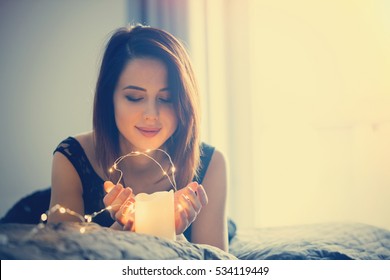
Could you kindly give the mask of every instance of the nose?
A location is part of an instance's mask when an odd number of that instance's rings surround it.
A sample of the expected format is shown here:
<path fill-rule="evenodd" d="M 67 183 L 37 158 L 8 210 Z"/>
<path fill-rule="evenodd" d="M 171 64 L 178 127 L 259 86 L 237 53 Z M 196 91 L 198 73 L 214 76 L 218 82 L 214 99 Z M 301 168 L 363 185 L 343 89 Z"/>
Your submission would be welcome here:
<path fill-rule="evenodd" d="M 147 105 L 146 109 L 145 107 L 144 118 L 146 120 L 154 120 L 152 121 L 158 120 L 158 108 L 156 103 L 154 102 L 149 102 Z"/>

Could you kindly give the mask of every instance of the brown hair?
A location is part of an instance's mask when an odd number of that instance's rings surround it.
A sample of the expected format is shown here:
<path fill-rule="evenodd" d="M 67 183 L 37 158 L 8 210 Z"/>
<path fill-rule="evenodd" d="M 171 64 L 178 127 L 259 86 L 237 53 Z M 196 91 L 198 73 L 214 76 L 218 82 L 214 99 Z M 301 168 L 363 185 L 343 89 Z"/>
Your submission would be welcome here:
<path fill-rule="evenodd" d="M 200 156 L 200 145 L 199 128 L 200 124 L 199 95 L 198 88 L 187 51 L 181 42 L 168 32 L 155 28 L 138 25 L 130 27 L 117 29 L 108 42 L 103 56 L 95 93 L 93 117 L 93 125 L 95 141 L 95 149 L 98 162 L 108 175 L 108 169 L 120 155 L 119 140 L 119 133 L 115 122 L 113 96 L 118 79 L 127 63 L 134 58 L 149 57 L 158 59 L 165 63 L 168 70 L 168 83 L 172 91 L 173 104 L 178 118 L 178 126 L 175 132 L 166 142 L 167 151 L 171 156 L 176 167 L 180 167 L 176 174 L 177 188 L 185 187 L 197 173 Z"/>

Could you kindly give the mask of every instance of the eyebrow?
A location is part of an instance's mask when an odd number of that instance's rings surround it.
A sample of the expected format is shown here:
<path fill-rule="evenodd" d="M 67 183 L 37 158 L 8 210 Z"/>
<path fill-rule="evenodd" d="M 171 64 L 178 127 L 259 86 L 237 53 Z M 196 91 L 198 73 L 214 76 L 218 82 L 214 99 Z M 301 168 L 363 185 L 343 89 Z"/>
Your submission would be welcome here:
<path fill-rule="evenodd" d="M 130 89 L 132 89 L 146 92 L 146 89 L 144 88 L 132 85 L 130 85 L 125 87 L 121 90 Z M 164 87 L 166 88 L 163 88 L 159 90 L 160 92 L 163 91 L 169 91 L 169 87 Z"/>

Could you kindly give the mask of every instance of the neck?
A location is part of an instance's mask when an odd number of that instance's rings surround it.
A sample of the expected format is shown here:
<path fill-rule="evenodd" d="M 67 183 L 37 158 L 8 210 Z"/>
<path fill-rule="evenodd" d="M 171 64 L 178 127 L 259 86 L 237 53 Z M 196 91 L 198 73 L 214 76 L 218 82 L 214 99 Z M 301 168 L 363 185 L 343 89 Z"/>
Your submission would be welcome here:
<path fill-rule="evenodd" d="M 134 146 L 121 136 L 119 142 L 121 154 L 122 156 L 131 153 L 133 153 L 125 160 L 130 163 L 132 168 L 142 169 L 146 169 L 153 165 L 158 166 L 158 163 L 162 164 L 167 159 L 169 158 L 165 155 L 163 151 L 151 150 L 149 151 L 141 150 Z M 165 150 L 163 146 L 159 149 Z"/>
<path fill-rule="evenodd" d="M 164 158 L 158 157 L 149 153 L 146 153 L 125 158 L 123 161 L 118 164 L 118 168 L 123 172 L 123 183 L 127 186 L 131 186 L 136 193 L 143 192 L 153 193 L 152 192 L 160 190 L 165 190 L 168 186 L 170 189 L 170 184 L 168 179 L 166 175 L 164 175 L 165 172 L 172 176 L 170 171 L 171 167 L 169 160 Z M 169 177 L 171 180 L 173 178 Z"/>
<path fill-rule="evenodd" d="M 158 168 L 162 172 L 161 168 L 166 165 L 166 160 L 160 155 L 158 151 L 142 152 L 134 151 L 136 152 L 131 152 L 125 155 L 125 156 L 120 162 L 117 166 L 128 170 L 132 169 L 131 170 L 138 173 L 141 172 L 145 172 L 149 170 L 149 169 L 153 169 Z"/>

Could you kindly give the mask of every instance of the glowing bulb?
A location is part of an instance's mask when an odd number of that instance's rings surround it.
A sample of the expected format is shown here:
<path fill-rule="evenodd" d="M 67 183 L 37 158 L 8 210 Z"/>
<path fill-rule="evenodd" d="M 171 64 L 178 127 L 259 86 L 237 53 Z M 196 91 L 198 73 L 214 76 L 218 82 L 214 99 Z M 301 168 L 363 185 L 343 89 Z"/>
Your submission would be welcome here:
<path fill-rule="evenodd" d="M 84 217 L 86 221 L 86 222 L 90 223 L 92 220 L 92 219 L 91 215 L 85 215 Z"/>
<path fill-rule="evenodd" d="M 81 227 L 80 230 L 81 235 L 82 234 L 85 233 L 85 227 Z"/>
<path fill-rule="evenodd" d="M 44 221 L 42 222 L 46 221 L 48 217 L 46 213 L 43 213 L 41 216 L 41 221 Z"/>
<path fill-rule="evenodd" d="M 110 206 L 108 206 L 107 205 L 106 210 L 111 210 L 112 208 L 111 204 Z"/>
<path fill-rule="evenodd" d="M 66 209 L 64 207 L 60 207 L 59 212 L 62 214 L 66 213 Z"/>
<path fill-rule="evenodd" d="M 113 168 L 110 168 L 109 171 L 111 174 L 113 172 Z"/>
<path fill-rule="evenodd" d="M 176 168 L 174 166 L 171 168 L 172 172 L 175 172 L 176 170 Z"/>
<path fill-rule="evenodd" d="M 148 153 L 152 150 L 148 149 L 144 152 Z"/>

